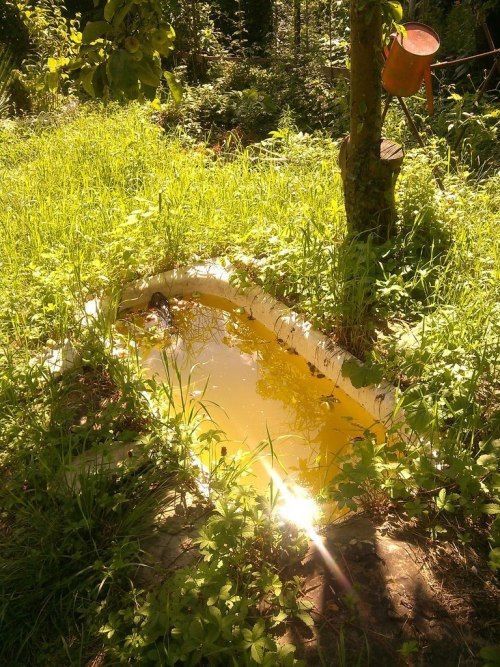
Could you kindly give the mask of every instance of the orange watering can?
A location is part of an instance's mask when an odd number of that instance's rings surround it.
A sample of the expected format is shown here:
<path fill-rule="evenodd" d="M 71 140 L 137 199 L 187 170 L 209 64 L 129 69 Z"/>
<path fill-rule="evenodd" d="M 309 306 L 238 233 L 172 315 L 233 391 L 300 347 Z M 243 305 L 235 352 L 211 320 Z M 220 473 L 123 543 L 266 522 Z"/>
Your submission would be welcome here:
<path fill-rule="evenodd" d="M 416 94 L 425 80 L 428 111 L 432 115 L 434 107 L 430 67 L 440 46 L 440 41 L 436 32 L 431 28 L 421 23 L 412 22 L 404 25 L 405 35 L 399 34 L 395 35 L 390 47 L 386 52 L 386 60 L 382 74 L 382 82 L 385 89 L 391 96 L 406 97 Z"/>

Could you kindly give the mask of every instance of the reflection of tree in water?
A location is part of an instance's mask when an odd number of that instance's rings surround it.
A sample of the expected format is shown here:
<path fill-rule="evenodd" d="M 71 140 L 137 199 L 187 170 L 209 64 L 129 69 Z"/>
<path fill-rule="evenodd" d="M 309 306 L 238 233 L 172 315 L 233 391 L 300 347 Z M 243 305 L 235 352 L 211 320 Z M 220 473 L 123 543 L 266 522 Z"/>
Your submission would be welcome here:
<path fill-rule="evenodd" d="M 177 302 L 178 309 L 174 314 L 174 321 L 179 335 L 182 341 L 183 351 L 187 358 L 193 359 L 199 357 L 202 350 L 210 343 L 221 344 L 225 335 L 226 321 L 230 318 L 230 313 L 218 308 L 203 305 L 195 301 L 182 300 Z"/>
<path fill-rule="evenodd" d="M 294 417 L 293 430 L 302 433 L 309 440 L 314 441 L 322 424 L 331 417 L 330 408 L 324 398 L 326 393 L 334 388 L 330 382 L 322 382 L 317 378 L 317 387 L 312 383 L 316 381 L 309 376 L 309 371 L 295 364 L 287 351 L 283 349 L 273 340 L 269 341 L 259 336 L 248 322 L 230 320 L 227 325 L 228 337 L 223 341 L 247 354 L 257 354 L 259 373 L 259 377 L 256 384 L 258 393 L 264 398 L 270 400 L 280 400 L 290 417 Z"/>
<path fill-rule="evenodd" d="M 227 333 L 225 343 L 247 354 L 257 354 L 259 375 L 256 385 L 257 392 L 267 400 L 280 400 L 291 419 L 293 433 L 300 433 L 304 440 L 301 444 L 306 445 L 307 455 L 297 461 L 298 481 L 317 488 L 319 476 L 326 483 L 337 454 L 347 445 L 351 437 L 363 432 L 364 428 L 353 420 L 345 420 L 341 427 L 337 426 L 339 418 L 332 413 L 335 409 L 335 405 L 324 400 L 326 394 L 333 390 L 332 382 L 311 378 L 307 367 L 302 368 L 273 340 L 269 340 L 259 335 L 249 322 L 239 317 L 232 317 L 226 325 Z"/>
<path fill-rule="evenodd" d="M 345 420 L 343 428 L 338 426 L 338 416 L 334 415 L 335 406 L 322 400 L 326 394 L 332 393 L 333 386 L 331 382 L 311 378 L 304 362 L 304 368 L 273 340 L 263 336 L 245 315 L 219 305 L 207 305 L 191 300 L 183 300 L 176 303 L 179 309 L 174 312 L 176 327 L 182 343 L 182 353 L 185 359 L 194 360 L 202 356 L 203 350 L 210 343 L 223 344 L 255 357 L 258 363 L 258 378 L 256 382 L 256 390 L 263 399 L 281 402 L 290 419 L 290 435 L 299 434 L 305 439 L 295 438 L 295 442 L 304 445 L 305 458 L 297 460 L 297 481 L 317 488 L 324 474 L 324 482 L 329 476 L 329 467 L 334 463 L 335 455 L 352 437 L 363 432 L 363 426 Z M 286 435 L 270 433 L 272 437 Z"/>

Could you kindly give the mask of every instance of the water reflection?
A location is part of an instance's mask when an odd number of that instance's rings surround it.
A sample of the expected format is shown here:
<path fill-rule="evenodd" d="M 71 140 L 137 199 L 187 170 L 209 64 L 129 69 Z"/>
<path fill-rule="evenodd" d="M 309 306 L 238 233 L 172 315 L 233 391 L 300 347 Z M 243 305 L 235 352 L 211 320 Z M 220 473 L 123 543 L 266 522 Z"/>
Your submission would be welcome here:
<path fill-rule="evenodd" d="M 329 380 L 313 376 L 304 359 L 280 346 L 271 332 L 228 301 L 211 296 L 201 296 L 172 302 L 177 333 L 166 347 L 161 344 L 151 346 L 139 343 L 142 362 L 148 373 L 165 377 L 164 358 L 179 372 L 184 392 L 189 381 L 190 394 L 196 400 L 204 392 L 203 401 L 212 404 L 211 416 L 227 434 L 227 442 L 220 443 L 231 454 L 242 448 L 252 450 L 270 436 L 274 444 L 260 455 L 273 465 L 279 465 L 296 483 L 304 485 L 316 493 L 332 477 L 336 469 L 336 458 L 354 437 L 361 435 L 366 428 L 372 428 L 379 436 L 383 436 L 382 426 L 373 424 L 373 419 Z M 254 484 L 263 490 L 267 485 L 270 476 L 261 462 L 254 463 Z"/>

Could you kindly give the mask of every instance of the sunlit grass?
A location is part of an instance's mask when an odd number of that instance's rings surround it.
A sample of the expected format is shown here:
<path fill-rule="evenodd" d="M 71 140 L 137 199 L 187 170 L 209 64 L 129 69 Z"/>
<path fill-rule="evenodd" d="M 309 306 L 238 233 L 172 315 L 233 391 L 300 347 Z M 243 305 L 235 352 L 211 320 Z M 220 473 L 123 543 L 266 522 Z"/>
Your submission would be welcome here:
<path fill-rule="evenodd" d="M 84 297 L 112 283 L 119 284 L 138 275 L 161 270 L 182 262 L 222 254 L 238 245 L 265 246 L 271 237 L 282 235 L 296 236 L 312 214 L 329 220 L 333 231 L 343 228 L 335 153 L 316 162 L 282 164 L 264 160 L 256 161 L 246 152 L 232 160 L 215 160 L 211 152 L 201 147 L 188 147 L 179 139 L 164 136 L 140 108 L 83 114 L 67 124 L 15 141 L 4 133 L 0 192 L 2 260 L 1 292 L 3 317 L 14 323 L 18 332 L 31 325 L 33 316 L 42 330 L 47 321 L 60 323 L 69 297 L 79 291 Z M 21 298 L 24 305 L 22 312 L 12 319 L 11 308 Z"/>
<path fill-rule="evenodd" d="M 350 301 L 340 304 L 346 274 L 373 280 L 365 253 L 344 254 L 345 223 L 336 145 L 332 141 L 301 137 L 285 131 L 278 142 L 217 156 L 210 148 L 181 136 L 165 135 L 145 108 L 134 107 L 75 110 L 49 125 L 10 124 L 0 129 L 0 241 L 2 249 L 0 277 L 0 320 L 3 342 L 17 340 L 17 349 L 29 350 L 51 338 L 56 340 L 75 335 L 73 316 L 75 304 L 111 288 L 118 290 L 125 281 L 182 264 L 228 254 L 243 264 L 248 257 L 252 274 L 270 291 L 307 314 L 318 327 L 335 332 L 340 321 L 357 323 L 366 291 L 361 280 Z M 500 201 L 498 176 L 480 184 L 467 180 L 467 174 L 447 174 L 445 193 L 436 188 L 430 164 L 441 159 L 436 147 L 408 154 L 398 186 L 398 204 L 401 216 L 399 246 L 389 257 L 380 256 L 378 310 L 391 324 L 423 322 L 424 357 L 408 362 L 391 330 L 384 332 L 381 357 L 388 377 L 396 381 L 403 374 L 436 399 L 456 384 L 462 401 L 464 393 L 460 370 L 452 377 L 434 372 L 440 360 L 451 354 L 445 365 L 452 368 L 463 362 L 467 373 L 477 373 L 476 389 L 482 381 L 482 373 L 496 354 L 491 342 L 498 319 L 498 220 Z M 475 395 L 468 398 L 471 406 L 479 406 Z"/>

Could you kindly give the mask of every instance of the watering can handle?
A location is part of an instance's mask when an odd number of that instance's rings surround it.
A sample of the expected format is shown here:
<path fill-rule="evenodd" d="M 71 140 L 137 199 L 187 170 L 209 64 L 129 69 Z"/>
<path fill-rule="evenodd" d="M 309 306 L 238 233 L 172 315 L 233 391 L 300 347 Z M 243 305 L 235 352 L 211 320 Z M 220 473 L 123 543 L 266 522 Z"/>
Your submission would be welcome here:
<path fill-rule="evenodd" d="M 434 102 L 432 84 L 431 70 L 430 66 L 425 69 L 424 76 L 427 103 L 428 113 L 432 116 L 434 112 Z"/>

